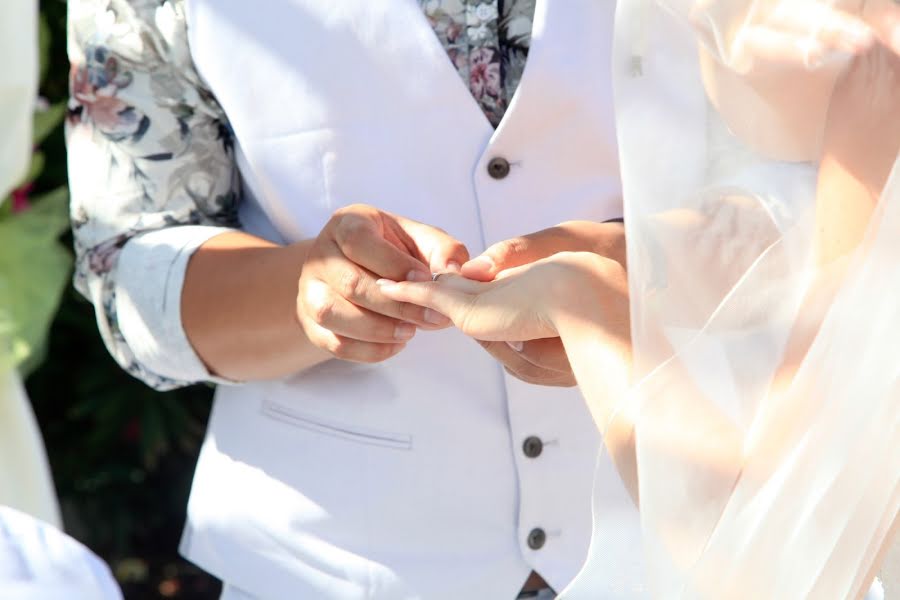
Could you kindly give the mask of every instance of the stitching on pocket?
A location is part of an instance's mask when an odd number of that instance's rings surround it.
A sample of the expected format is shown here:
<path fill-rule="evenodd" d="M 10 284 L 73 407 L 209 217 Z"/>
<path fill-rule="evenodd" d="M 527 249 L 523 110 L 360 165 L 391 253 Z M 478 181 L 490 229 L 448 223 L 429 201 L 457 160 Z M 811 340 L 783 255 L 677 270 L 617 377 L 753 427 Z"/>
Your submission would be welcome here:
<path fill-rule="evenodd" d="M 264 400 L 261 407 L 261 412 L 266 416 L 279 421 L 315 432 L 355 442 L 403 450 L 412 450 L 412 436 L 406 434 L 355 427 L 333 421 L 329 421 L 318 416 L 313 416 L 269 400 Z"/>

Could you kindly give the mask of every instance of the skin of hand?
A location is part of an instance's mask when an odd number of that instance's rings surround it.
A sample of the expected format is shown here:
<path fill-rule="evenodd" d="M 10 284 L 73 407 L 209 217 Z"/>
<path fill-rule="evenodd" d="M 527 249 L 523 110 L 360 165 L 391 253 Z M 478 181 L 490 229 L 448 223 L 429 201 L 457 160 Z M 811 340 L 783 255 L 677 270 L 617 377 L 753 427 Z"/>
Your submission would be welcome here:
<path fill-rule="evenodd" d="M 383 295 L 376 281 L 383 278 L 416 281 L 430 281 L 432 272 L 457 271 L 469 258 L 466 247 L 442 230 L 364 205 L 352 205 L 337 211 L 323 229 L 309 250 L 298 284 L 297 318 L 308 339 L 316 346 L 340 359 L 366 363 L 381 362 L 399 353 L 416 333 L 417 328 L 434 329 L 449 326 L 449 320 L 432 310 L 408 303 L 394 301 Z"/>
<path fill-rule="evenodd" d="M 358 362 L 377 362 L 397 354 L 418 328 L 436 329 L 448 326 L 450 321 L 435 312 L 383 298 L 374 282 L 382 277 L 430 279 L 432 271 L 452 271 L 468 259 L 466 247 L 442 231 L 362 204 L 338 210 L 316 238 L 281 246 L 242 232 L 228 232 L 211 238 L 194 253 L 188 265 L 181 301 L 182 324 L 193 348 L 212 374 L 239 382 L 278 378 L 299 372 L 335 357 Z"/>
<path fill-rule="evenodd" d="M 474 281 L 460 275 L 448 274 L 435 281 L 424 282 L 380 280 L 378 284 L 383 294 L 394 301 L 413 304 L 434 310 L 447 317 L 466 335 L 486 341 L 504 341 L 509 339 L 532 340 L 558 337 L 557 323 L 561 315 L 592 317 L 602 314 L 592 325 L 606 332 L 603 336 L 615 341 L 617 346 L 629 344 L 627 275 L 622 264 L 591 252 L 562 252 L 535 262 L 503 271 L 491 282 Z"/>
<path fill-rule="evenodd" d="M 493 245 L 480 255 L 462 266 L 461 272 L 463 276 L 476 281 L 489 282 L 509 269 L 529 264 L 561 252 L 592 252 L 612 259 L 625 266 L 625 239 L 624 224 L 615 222 L 603 223 L 584 221 L 571 221 L 533 233 L 503 241 Z M 557 337 L 525 341 L 515 340 L 479 342 L 492 356 L 501 362 L 508 373 L 527 383 L 549 386 L 570 387 L 577 384 L 561 340 Z"/>
<path fill-rule="evenodd" d="M 704 81 L 710 99 L 732 131 L 759 153 L 779 160 L 812 161 L 819 156 L 822 146 L 822 134 L 832 92 L 838 78 L 853 56 L 866 52 L 878 41 L 888 46 L 900 49 L 900 6 L 893 0 L 839 0 L 830 6 L 818 0 L 765 0 L 751 4 L 729 0 L 704 0 L 697 3 L 692 15 L 694 24 L 707 40 L 699 48 Z"/>

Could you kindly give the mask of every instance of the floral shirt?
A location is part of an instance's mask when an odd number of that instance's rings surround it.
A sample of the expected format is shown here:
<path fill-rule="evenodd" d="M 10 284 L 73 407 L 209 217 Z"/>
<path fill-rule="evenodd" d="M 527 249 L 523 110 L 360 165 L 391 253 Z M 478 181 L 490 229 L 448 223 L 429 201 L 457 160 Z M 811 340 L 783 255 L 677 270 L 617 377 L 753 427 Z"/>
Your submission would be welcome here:
<path fill-rule="evenodd" d="M 498 125 L 518 84 L 523 71 L 530 41 L 535 0 L 420 0 L 426 15 L 461 76 L 493 125 Z"/>
<path fill-rule="evenodd" d="M 189 53 L 183 0 L 69 0 L 69 54 L 72 65 L 71 95 L 67 125 L 72 216 L 76 255 L 75 286 L 95 304 L 100 331 L 112 355 L 126 371 L 161 390 L 212 378 L 196 357 L 192 377 L 175 379 L 160 373 L 145 357 L 164 354 L 166 349 L 137 347 L 136 339 L 154 340 L 153 328 L 141 329 L 123 280 L 135 277 L 134 269 L 118 269 L 123 255 L 146 253 L 141 260 L 130 262 L 152 271 L 163 234 L 173 229 L 199 225 L 204 233 L 193 237 L 193 246 L 179 249 L 187 254 L 224 228 L 240 228 L 237 208 L 240 198 L 239 175 L 235 165 L 232 134 L 226 116 L 196 72 Z M 458 72 L 494 127 L 500 122 L 522 75 L 530 40 L 535 0 L 418 0 Z M 178 316 L 175 324 L 164 323 L 163 328 L 178 327 L 182 346 L 189 347 Z M 178 297 L 160 296 L 163 303 L 178 305 Z"/>

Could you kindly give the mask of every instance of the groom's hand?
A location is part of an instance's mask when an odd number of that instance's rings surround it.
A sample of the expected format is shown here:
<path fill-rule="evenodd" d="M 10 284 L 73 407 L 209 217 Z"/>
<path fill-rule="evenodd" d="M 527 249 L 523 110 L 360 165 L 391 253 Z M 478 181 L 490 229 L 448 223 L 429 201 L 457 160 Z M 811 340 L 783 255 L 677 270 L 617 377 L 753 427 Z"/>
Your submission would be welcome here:
<path fill-rule="evenodd" d="M 373 363 L 385 360 L 399 353 L 419 328 L 436 329 L 448 326 L 450 321 L 433 311 L 411 304 L 392 301 L 382 294 L 376 281 L 382 278 L 398 281 L 412 280 L 429 281 L 432 272 L 456 271 L 470 258 L 465 246 L 442 230 L 364 205 L 353 205 L 336 211 L 311 246 L 303 266 L 298 285 L 297 318 L 306 335 L 313 344 L 337 358 L 356 362 Z"/>
<path fill-rule="evenodd" d="M 601 223 L 582 221 L 572 221 L 531 234 L 503 241 L 488 248 L 483 254 L 462 266 L 461 273 L 467 278 L 482 281 L 492 281 L 505 270 L 534 262 L 561 252 L 592 252 L 616 260 L 625 266 L 625 243 L 624 224 L 615 222 Z M 576 382 L 563 345 L 559 337 L 523 342 L 511 340 L 507 342 L 478 342 L 493 356 L 502 363 L 510 374 L 528 383 L 552 386 L 574 386 Z"/>

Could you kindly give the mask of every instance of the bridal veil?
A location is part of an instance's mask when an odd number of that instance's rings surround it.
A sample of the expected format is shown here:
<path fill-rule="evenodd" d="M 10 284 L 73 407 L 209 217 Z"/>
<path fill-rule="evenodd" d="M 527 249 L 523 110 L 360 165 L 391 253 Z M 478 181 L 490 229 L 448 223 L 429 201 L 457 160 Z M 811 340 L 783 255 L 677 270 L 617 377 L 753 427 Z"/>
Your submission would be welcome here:
<path fill-rule="evenodd" d="M 625 204 L 634 356 L 634 388 L 616 414 L 633 420 L 649 597 L 669 599 L 850 599 L 863 597 L 887 550 L 900 504 L 900 131 L 900 39 L 890 40 L 890 30 L 900 31 L 900 4 L 892 0 L 632 0 L 619 3 L 614 68 Z M 582 575 L 563 597 L 590 598 L 590 558 Z"/>

